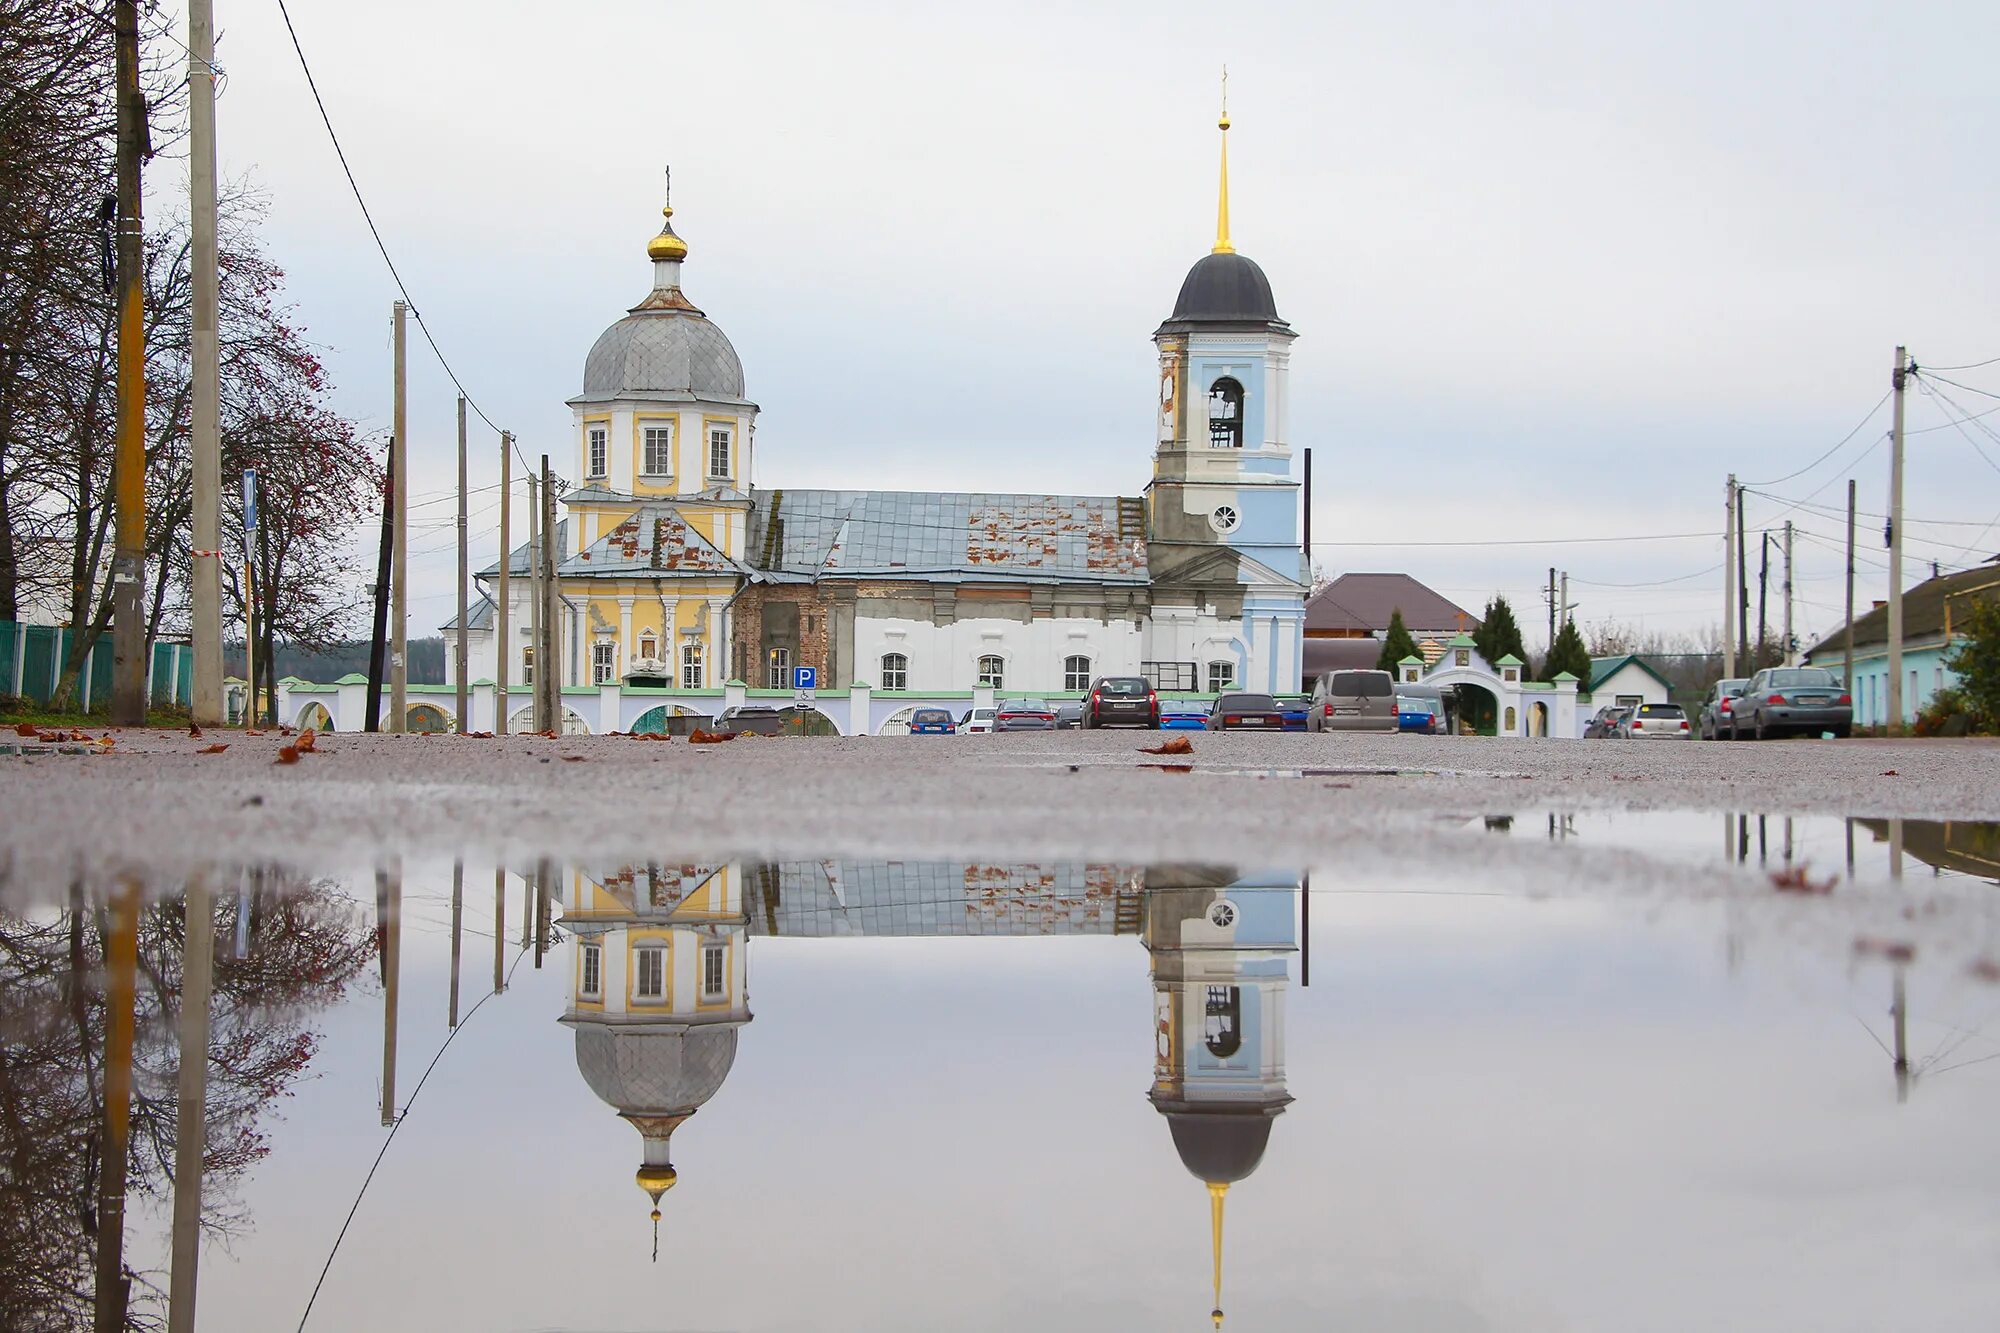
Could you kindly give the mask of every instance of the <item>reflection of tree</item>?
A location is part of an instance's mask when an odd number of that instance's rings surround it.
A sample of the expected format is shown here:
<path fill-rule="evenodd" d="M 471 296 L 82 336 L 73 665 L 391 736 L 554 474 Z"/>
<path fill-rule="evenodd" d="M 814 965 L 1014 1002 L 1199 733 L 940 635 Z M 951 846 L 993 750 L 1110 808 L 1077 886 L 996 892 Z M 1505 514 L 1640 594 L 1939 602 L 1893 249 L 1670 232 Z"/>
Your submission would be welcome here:
<path fill-rule="evenodd" d="M 66 912 L 21 915 L 0 910 L 0 1333 L 86 1328 L 92 1325 L 97 1173 L 103 1112 L 103 912 L 86 904 L 79 885 Z M 269 1149 L 259 1119 L 309 1064 L 317 1041 L 306 1014 L 337 1001 L 374 952 L 372 930 L 327 884 L 298 882 L 252 900 L 244 959 L 220 948 L 215 967 L 206 1123 L 204 1229 L 225 1236 L 247 1221 L 232 1197 L 236 1178 Z M 178 899 L 159 902 L 140 914 L 129 1194 L 133 1197 L 170 1195 L 176 1126 L 177 1021 L 185 906 Z M 153 1328 L 160 1324 L 164 1284 L 135 1273 L 129 1328 Z M 218 935 L 226 942 L 235 926 L 233 906 L 220 913 Z"/>

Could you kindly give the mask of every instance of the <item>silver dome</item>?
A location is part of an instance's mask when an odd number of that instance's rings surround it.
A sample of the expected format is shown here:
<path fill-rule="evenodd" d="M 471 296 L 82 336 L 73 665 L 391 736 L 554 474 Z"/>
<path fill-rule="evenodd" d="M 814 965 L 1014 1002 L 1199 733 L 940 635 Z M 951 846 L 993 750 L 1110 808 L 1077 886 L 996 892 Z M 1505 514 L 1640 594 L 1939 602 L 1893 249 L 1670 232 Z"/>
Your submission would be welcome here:
<path fill-rule="evenodd" d="M 623 1114 L 665 1114 L 694 1111 L 717 1093 L 732 1067 L 737 1047 L 737 1027 L 733 1024 L 648 1024 L 643 1027 L 578 1022 L 574 1023 L 576 1056 L 579 1070 L 593 1093 Z"/>
<path fill-rule="evenodd" d="M 742 365 L 731 343 L 718 327 L 699 314 L 675 310 L 644 310 L 627 315 L 602 333 L 588 354 L 584 374 L 583 397 L 598 400 L 665 395 L 690 395 L 701 398 L 742 400 L 745 391 Z"/>

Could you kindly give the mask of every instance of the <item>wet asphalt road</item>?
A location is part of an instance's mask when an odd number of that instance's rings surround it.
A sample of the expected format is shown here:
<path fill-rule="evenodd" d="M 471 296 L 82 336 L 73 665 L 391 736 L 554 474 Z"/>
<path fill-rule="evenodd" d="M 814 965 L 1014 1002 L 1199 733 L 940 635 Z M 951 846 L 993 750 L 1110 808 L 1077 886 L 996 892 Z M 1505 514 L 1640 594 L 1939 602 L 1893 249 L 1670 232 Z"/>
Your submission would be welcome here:
<path fill-rule="evenodd" d="M 1989 741 L 1565 742 L 1405 736 L 1157 734 L 1115 731 L 969 737 L 743 738 L 722 746 L 608 737 L 562 739 L 331 735 L 293 765 L 276 762 L 284 737 L 124 731 L 104 754 L 0 756 L 0 852 L 16 874 L 59 875 L 80 859 L 176 872 L 217 859 L 317 860 L 392 851 L 646 857 L 731 853 L 1256 858 L 1305 864 L 1336 856 L 1403 856 L 1448 817 L 1612 807 L 2000 820 L 2000 743 Z M 1190 740 L 1192 755 L 1160 758 L 1140 750 L 1178 735 Z"/>

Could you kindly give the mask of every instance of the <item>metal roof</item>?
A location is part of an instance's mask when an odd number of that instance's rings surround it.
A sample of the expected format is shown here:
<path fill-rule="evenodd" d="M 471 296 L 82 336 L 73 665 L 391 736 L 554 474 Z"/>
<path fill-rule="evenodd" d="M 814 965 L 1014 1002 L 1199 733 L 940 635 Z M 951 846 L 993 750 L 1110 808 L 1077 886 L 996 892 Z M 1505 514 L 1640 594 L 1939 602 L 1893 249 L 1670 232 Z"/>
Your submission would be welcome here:
<path fill-rule="evenodd" d="M 1148 580 L 1143 502 L 1131 498 L 981 493 L 785 490 L 757 493 L 748 524 L 746 557 L 761 570 L 782 574 L 889 577 L 960 582 L 1013 581 L 1145 584 Z"/>
<path fill-rule="evenodd" d="M 1406 628 L 1413 633 L 1459 632 L 1479 625 L 1480 619 L 1404 573 L 1347 573 L 1335 579 L 1306 601 L 1306 631 L 1356 630 L 1374 633 L 1386 632 L 1393 614 L 1400 609 Z"/>

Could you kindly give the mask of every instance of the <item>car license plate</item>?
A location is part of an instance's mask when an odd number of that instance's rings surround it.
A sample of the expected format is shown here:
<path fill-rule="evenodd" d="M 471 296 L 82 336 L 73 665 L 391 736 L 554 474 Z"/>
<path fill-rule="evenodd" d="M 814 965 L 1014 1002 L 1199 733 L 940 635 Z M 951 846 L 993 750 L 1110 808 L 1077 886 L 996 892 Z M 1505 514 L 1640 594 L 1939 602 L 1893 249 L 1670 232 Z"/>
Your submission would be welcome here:
<path fill-rule="evenodd" d="M 1801 695 L 1795 697 L 1799 704 L 1825 704 L 1830 702 L 1830 696 L 1821 694 L 1822 695 Z"/>

